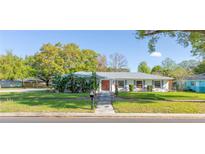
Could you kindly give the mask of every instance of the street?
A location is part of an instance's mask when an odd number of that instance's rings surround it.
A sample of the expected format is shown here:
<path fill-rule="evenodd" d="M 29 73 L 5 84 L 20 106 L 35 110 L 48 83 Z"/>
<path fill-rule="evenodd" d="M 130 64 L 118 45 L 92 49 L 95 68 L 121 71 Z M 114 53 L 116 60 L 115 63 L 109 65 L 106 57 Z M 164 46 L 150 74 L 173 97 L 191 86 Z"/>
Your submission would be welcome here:
<path fill-rule="evenodd" d="M 185 119 L 178 118 L 180 119 L 174 118 L 139 118 L 129 117 L 131 118 L 123 117 L 125 118 L 119 117 L 0 117 L 0 123 L 205 123 L 205 118 L 201 119 Z"/>

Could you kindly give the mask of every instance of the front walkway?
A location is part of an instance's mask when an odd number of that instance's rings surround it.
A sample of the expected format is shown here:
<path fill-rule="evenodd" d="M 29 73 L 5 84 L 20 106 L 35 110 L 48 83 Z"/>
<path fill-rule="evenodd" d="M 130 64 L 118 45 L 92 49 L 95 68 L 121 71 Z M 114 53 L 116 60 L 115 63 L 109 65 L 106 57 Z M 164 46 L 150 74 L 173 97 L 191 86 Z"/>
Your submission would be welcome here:
<path fill-rule="evenodd" d="M 112 105 L 111 100 L 112 102 L 112 97 L 110 93 L 104 93 L 106 92 L 98 94 L 97 99 L 97 106 L 95 112 L 97 114 L 114 114 L 115 112 Z"/>

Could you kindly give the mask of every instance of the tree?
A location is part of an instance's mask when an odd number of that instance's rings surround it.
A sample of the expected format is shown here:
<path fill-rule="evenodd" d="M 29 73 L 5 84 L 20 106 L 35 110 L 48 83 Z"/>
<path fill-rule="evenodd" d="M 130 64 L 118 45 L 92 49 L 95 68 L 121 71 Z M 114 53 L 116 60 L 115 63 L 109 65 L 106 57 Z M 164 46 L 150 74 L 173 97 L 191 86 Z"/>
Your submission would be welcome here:
<path fill-rule="evenodd" d="M 151 71 L 149 67 L 145 61 L 141 62 L 138 66 L 138 72 L 146 73 L 150 74 Z"/>
<path fill-rule="evenodd" d="M 85 49 L 83 50 L 82 51 L 83 59 L 82 63 L 83 61 L 83 66 L 81 70 L 84 71 L 88 71 L 95 72 L 97 68 L 98 60 L 97 61 L 98 55 L 95 51 L 89 49 Z"/>
<path fill-rule="evenodd" d="M 177 65 L 175 61 L 170 58 L 166 58 L 166 59 L 162 61 L 163 75 L 166 76 L 171 76 L 171 72 L 175 69 L 176 69 Z"/>
<path fill-rule="evenodd" d="M 46 82 L 47 86 L 48 86 L 50 80 L 51 80 L 53 76 L 72 73 L 79 71 L 96 71 L 97 62 L 97 58 L 98 54 L 93 50 L 87 49 L 83 49 L 81 50 L 79 46 L 73 43 L 67 44 L 56 43 L 55 45 L 48 43 L 49 44 L 44 44 L 41 48 L 39 52 L 36 53 L 33 57 L 29 57 L 29 60 L 31 65 L 34 69 L 34 71 L 37 77 Z"/>
<path fill-rule="evenodd" d="M 1 55 L 0 58 L 0 79 L 11 80 L 21 79 L 23 81 L 24 78 L 32 76 L 31 75 L 29 72 L 30 68 L 31 70 L 30 66 L 26 65 L 25 61 L 24 59 L 17 56 L 12 53 L 12 51 L 7 51 L 5 55 Z"/>
<path fill-rule="evenodd" d="M 194 71 L 196 74 L 200 74 L 205 73 L 205 60 L 203 60 L 195 69 L 194 67 Z"/>
<path fill-rule="evenodd" d="M 190 74 L 193 74 L 194 73 L 194 69 L 200 64 L 200 62 L 195 60 L 185 60 L 183 61 L 178 64 L 178 65 L 183 68 L 187 70 Z"/>
<path fill-rule="evenodd" d="M 101 55 L 99 54 L 97 58 L 97 69 L 96 67 L 97 70 L 96 71 L 100 72 L 104 72 L 108 71 L 107 64 L 107 59 L 105 55 Z"/>
<path fill-rule="evenodd" d="M 191 53 L 195 56 L 199 56 L 203 58 L 205 58 L 205 31 L 201 30 L 143 30 L 139 31 L 136 31 L 136 38 L 139 39 L 149 38 L 148 46 L 149 50 L 148 50 L 150 53 L 156 51 L 156 44 L 159 38 L 163 36 L 167 36 L 172 38 L 176 38 L 177 43 L 182 45 L 185 47 L 191 45 L 192 47 Z"/>
<path fill-rule="evenodd" d="M 83 66 L 84 68 L 83 58 L 84 58 L 82 54 L 81 50 L 79 46 L 73 43 L 69 43 L 71 44 L 67 44 L 63 45 L 62 50 L 59 52 L 62 54 L 60 54 L 63 61 L 63 69 L 65 73 L 69 73 L 78 71 L 82 70 Z"/>
<path fill-rule="evenodd" d="M 175 78 L 178 83 L 179 89 L 179 90 L 183 90 L 183 80 L 191 74 L 185 69 L 181 67 L 178 67 L 176 68 L 170 72 L 170 75 L 174 78 Z"/>
<path fill-rule="evenodd" d="M 163 68 L 159 65 L 155 66 L 154 66 L 151 71 L 151 74 L 159 75 L 163 75 Z"/>
<path fill-rule="evenodd" d="M 121 72 L 127 70 L 128 64 L 126 57 L 124 55 L 117 53 L 113 53 L 115 54 L 111 54 L 110 57 L 110 67 L 109 69 L 115 72 Z"/>
<path fill-rule="evenodd" d="M 63 74 L 65 73 L 65 69 L 64 60 L 62 59 L 61 52 L 61 47 L 59 47 L 58 43 L 57 45 L 53 45 L 49 43 L 48 44 L 44 44 L 41 48 L 39 53 L 38 51 L 34 56 L 34 59 L 32 64 L 31 65 L 35 70 L 36 76 L 40 79 L 44 81 L 45 81 L 47 86 L 49 85 L 49 82 L 53 76 L 59 74 Z"/>

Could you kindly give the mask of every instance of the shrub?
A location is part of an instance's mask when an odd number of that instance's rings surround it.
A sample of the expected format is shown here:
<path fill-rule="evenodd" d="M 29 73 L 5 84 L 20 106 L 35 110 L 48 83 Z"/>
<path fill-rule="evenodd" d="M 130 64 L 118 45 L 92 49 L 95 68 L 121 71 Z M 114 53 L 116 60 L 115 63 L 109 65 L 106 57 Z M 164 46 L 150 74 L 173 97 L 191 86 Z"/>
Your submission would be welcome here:
<path fill-rule="evenodd" d="M 154 91 L 153 90 L 153 86 L 152 85 L 148 85 L 147 87 L 147 91 L 150 92 Z"/>
<path fill-rule="evenodd" d="M 59 91 L 60 92 L 64 92 L 65 90 L 66 89 L 73 93 L 84 92 L 89 92 L 91 90 L 97 90 L 99 86 L 99 83 L 95 74 L 95 73 L 90 77 L 81 77 L 77 75 L 70 73 L 72 74 L 64 75 L 65 76 L 55 75 L 57 76 L 53 77 L 52 82 L 53 84 L 51 85 L 55 88 L 54 89 Z"/>
<path fill-rule="evenodd" d="M 132 92 L 134 91 L 134 85 L 129 85 L 129 91 Z"/>
<path fill-rule="evenodd" d="M 52 81 L 52 85 L 54 88 L 54 89 L 59 91 L 60 92 L 64 92 L 66 87 L 67 81 L 68 83 L 67 78 L 63 77 L 59 75 L 55 75 L 57 76 L 53 77 Z"/>

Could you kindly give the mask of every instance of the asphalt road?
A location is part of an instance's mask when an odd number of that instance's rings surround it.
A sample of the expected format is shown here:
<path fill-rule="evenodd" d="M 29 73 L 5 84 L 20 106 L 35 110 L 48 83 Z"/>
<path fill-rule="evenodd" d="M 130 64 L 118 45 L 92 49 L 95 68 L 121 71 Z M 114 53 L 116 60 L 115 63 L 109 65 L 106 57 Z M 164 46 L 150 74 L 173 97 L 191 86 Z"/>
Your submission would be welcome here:
<path fill-rule="evenodd" d="M 68 117 L 70 118 L 66 117 L 0 117 L 0 123 L 205 123 L 205 119 L 173 119 L 165 118 L 122 118 L 116 117 L 108 118 L 104 117 L 102 118 L 96 117 L 98 118 L 93 117 L 87 118 L 89 117 L 72 117 L 74 118 Z"/>

